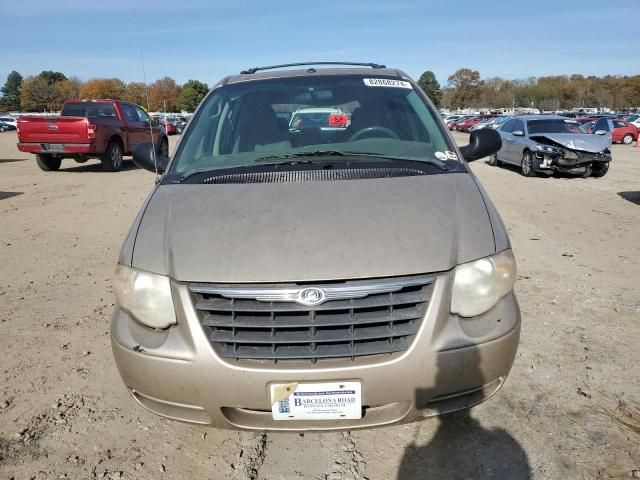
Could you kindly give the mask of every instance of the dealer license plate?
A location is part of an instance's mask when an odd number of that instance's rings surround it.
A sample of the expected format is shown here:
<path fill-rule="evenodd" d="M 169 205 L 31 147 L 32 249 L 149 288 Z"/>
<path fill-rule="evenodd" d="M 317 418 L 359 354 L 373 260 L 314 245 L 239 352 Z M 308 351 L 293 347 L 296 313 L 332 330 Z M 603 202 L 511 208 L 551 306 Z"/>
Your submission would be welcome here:
<path fill-rule="evenodd" d="M 342 382 L 271 384 L 271 393 L 272 413 L 274 420 L 327 420 L 360 419 L 362 415 L 361 388 L 360 382 L 346 381 Z"/>
<path fill-rule="evenodd" d="M 45 150 L 51 152 L 64 152 L 65 150 L 65 145 L 63 144 L 43 144 Z"/>

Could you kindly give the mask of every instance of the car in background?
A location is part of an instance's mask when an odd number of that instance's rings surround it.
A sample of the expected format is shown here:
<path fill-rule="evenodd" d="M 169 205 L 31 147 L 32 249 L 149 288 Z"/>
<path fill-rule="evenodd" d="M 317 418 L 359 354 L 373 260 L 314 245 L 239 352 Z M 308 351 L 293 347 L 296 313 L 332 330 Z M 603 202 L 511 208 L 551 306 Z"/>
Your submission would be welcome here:
<path fill-rule="evenodd" d="M 527 115 L 510 118 L 498 131 L 502 138 L 502 149 L 490 156 L 489 165 L 496 166 L 503 162 L 520 167 L 522 175 L 530 177 L 535 176 L 539 173 L 550 175 L 555 172 L 578 173 L 584 177 L 592 176 L 601 177 L 607 173 L 611 159 L 610 141 L 605 135 L 589 135 L 576 120 L 560 116 L 544 116 Z"/>
<path fill-rule="evenodd" d="M 447 123 L 447 126 L 450 131 L 456 130 L 457 128 L 458 123 L 464 122 L 465 121 L 470 118 L 474 117 L 476 115 L 463 115 L 463 116 L 457 119 L 452 120 Z"/>
<path fill-rule="evenodd" d="M 620 143 L 628 145 L 638 140 L 638 128 L 632 123 L 623 120 L 617 119 L 613 119 L 612 122 L 613 123 L 612 140 L 613 143 Z M 598 130 L 596 127 L 596 133 Z"/>
<path fill-rule="evenodd" d="M 488 118 L 476 124 L 469 128 L 469 132 L 485 128 L 489 128 L 496 129 L 500 127 L 509 117 L 505 116 L 498 116 L 496 117 Z"/>
<path fill-rule="evenodd" d="M 17 118 L 10 116 L 0 116 L 0 122 L 7 124 L 8 124 L 14 127 L 13 129 L 17 129 Z"/>
<path fill-rule="evenodd" d="M 448 115 L 443 118 L 445 125 L 447 125 L 451 122 L 454 122 L 459 120 L 465 115 L 461 114 L 455 114 L 451 115 Z"/>
<path fill-rule="evenodd" d="M 164 117 L 156 117 L 157 119 L 157 124 L 164 129 L 165 133 L 168 135 L 174 135 L 178 133 L 175 125 L 167 119 L 166 121 Z"/>
<path fill-rule="evenodd" d="M 493 118 L 493 115 L 476 115 L 478 116 L 473 116 L 462 121 L 456 123 L 456 130 L 462 132 L 469 132 L 469 129 L 480 122 L 488 119 Z"/>
<path fill-rule="evenodd" d="M 630 115 L 624 115 L 622 119 L 636 126 L 636 128 L 640 129 L 640 114 L 628 114 Z"/>
<path fill-rule="evenodd" d="M 18 150 L 35 154 L 38 167 L 44 171 L 58 171 L 63 159 L 72 159 L 82 164 L 91 158 L 99 158 L 105 171 L 114 172 L 120 170 L 123 164 L 123 156 L 130 154 L 136 145 L 152 141 L 163 155 L 168 152 L 168 139 L 162 130 L 153 124 L 143 107 L 127 102 L 109 99 L 97 99 L 95 100 L 68 100 L 63 104 L 60 116 L 46 116 L 38 115 L 20 116 L 18 120 Z"/>
<path fill-rule="evenodd" d="M 185 118 L 178 116 L 167 116 L 167 121 L 173 124 L 175 128 L 177 134 L 181 134 L 186 126 L 188 122 Z"/>
<path fill-rule="evenodd" d="M 0 132 L 2 132 L 11 130 L 15 130 L 18 128 L 14 124 L 0 120 Z"/>

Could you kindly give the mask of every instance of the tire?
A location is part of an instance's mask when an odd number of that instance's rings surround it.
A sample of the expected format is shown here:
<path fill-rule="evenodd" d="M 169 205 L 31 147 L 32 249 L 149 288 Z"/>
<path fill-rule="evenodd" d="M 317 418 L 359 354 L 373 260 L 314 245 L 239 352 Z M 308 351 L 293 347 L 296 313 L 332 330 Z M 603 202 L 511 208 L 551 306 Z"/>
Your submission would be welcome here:
<path fill-rule="evenodd" d="M 36 154 L 36 160 L 37 164 L 41 170 L 46 171 L 56 171 L 60 169 L 61 163 L 61 158 L 55 157 L 49 154 Z"/>
<path fill-rule="evenodd" d="M 501 162 L 498 160 L 497 153 L 493 153 L 489 158 L 488 163 L 491 166 L 499 166 Z"/>
<path fill-rule="evenodd" d="M 633 141 L 633 135 L 628 133 L 623 136 L 621 142 L 622 143 L 626 145 L 628 145 L 632 143 Z"/>
<path fill-rule="evenodd" d="M 82 164 L 87 162 L 90 159 L 86 158 L 74 158 L 75 162 Z"/>
<path fill-rule="evenodd" d="M 169 157 L 169 148 L 168 141 L 166 138 L 162 138 L 158 148 L 158 153 L 160 156 Z"/>
<path fill-rule="evenodd" d="M 100 158 L 103 170 L 111 172 L 119 171 L 122 167 L 123 159 L 123 155 L 122 150 L 119 143 L 113 141 L 108 144 L 106 151 Z"/>
<path fill-rule="evenodd" d="M 595 177 L 603 177 L 608 172 L 609 166 L 609 162 L 606 162 L 592 167 L 592 176 Z"/>
<path fill-rule="evenodd" d="M 537 175 L 534 169 L 534 161 L 533 154 L 526 150 L 523 154 L 521 162 L 521 174 L 526 177 L 533 177 Z"/>

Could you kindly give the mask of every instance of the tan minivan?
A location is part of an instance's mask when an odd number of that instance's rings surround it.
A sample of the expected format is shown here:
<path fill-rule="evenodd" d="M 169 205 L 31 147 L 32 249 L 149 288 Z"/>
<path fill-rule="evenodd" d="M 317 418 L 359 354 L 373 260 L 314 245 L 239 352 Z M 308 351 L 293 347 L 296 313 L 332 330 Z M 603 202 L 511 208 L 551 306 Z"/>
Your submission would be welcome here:
<path fill-rule="evenodd" d="M 516 268 L 506 231 L 492 203 L 466 163 L 489 155 L 500 149 L 500 136 L 490 128 L 472 132 L 469 145 L 458 149 L 428 98 L 405 73 L 376 64 L 334 65 L 328 68 L 302 64 L 248 70 L 220 81 L 198 107 L 171 159 L 159 155 L 151 143 L 137 146 L 133 160 L 140 166 L 163 174 L 136 218 L 122 249 L 115 276 L 117 303 L 110 332 L 115 360 L 126 387 L 143 407 L 164 417 L 222 428 L 266 430 L 326 430 L 371 427 L 407 422 L 470 407 L 487 399 L 501 387 L 512 365 L 519 340 L 520 312 L 513 290 Z"/>

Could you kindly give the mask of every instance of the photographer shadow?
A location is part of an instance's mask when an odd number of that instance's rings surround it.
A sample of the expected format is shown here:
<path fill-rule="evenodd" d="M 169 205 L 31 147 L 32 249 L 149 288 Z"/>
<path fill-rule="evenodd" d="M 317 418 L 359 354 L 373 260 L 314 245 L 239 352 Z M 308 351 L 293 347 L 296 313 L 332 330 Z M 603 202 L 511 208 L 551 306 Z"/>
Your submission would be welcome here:
<path fill-rule="evenodd" d="M 448 400 L 436 402 L 431 401 L 442 389 L 442 382 L 452 382 L 449 369 L 446 377 L 440 364 L 435 389 L 417 389 L 416 394 L 416 408 L 421 409 L 432 409 L 434 414 L 440 415 L 437 431 L 425 446 L 419 446 L 420 427 L 417 423 L 413 441 L 405 450 L 398 473 L 398 480 L 424 479 L 469 480 L 491 479 L 496 480 L 529 480 L 533 478 L 526 452 L 515 438 L 502 428 L 485 428 L 472 416 L 469 407 L 449 414 L 452 408 L 459 408 L 462 403 L 453 404 Z M 468 378 L 482 379 L 479 363 L 471 364 L 465 362 L 459 366 L 461 376 L 452 380 Z M 480 400 L 471 396 L 468 401 L 472 406 Z M 480 355 L 470 355 L 480 360 Z"/>

